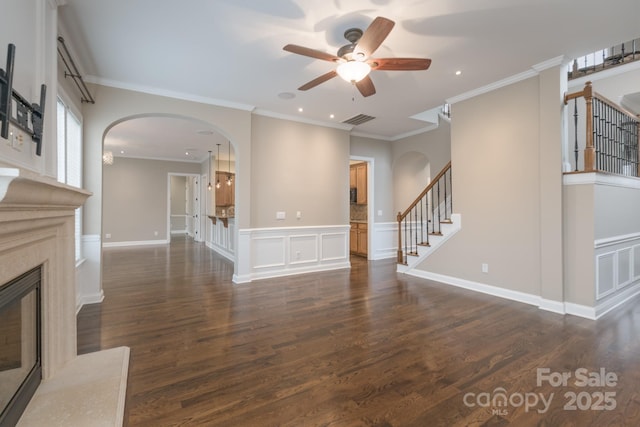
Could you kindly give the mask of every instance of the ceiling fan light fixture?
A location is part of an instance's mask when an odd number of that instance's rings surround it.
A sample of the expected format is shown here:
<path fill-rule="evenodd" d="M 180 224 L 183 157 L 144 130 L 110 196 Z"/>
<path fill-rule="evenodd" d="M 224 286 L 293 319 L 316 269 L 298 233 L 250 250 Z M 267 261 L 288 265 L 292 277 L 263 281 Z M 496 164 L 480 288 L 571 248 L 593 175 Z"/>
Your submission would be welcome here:
<path fill-rule="evenodd" d="M 353 83 L 358 82 L 363 79 L 369 74 L 371 70 L 371 66 L 365 62 L 355 60 L 351 60 L 341 64 L 337 67 L 336 71 L 341 78 L 348 82 Z"/>

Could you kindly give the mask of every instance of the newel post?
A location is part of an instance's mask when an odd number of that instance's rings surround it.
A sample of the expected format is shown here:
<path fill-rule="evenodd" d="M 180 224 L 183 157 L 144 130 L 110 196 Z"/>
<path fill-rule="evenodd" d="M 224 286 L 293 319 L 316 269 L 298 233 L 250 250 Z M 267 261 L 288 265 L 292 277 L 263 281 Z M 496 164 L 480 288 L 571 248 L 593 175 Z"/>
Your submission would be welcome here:
<path fill-rule="evenodd" d="M 595 170 L 595 150 L 593 136 L 593 96 L 592 81 L 587 81 L 584 90 L 584 95 L 586 106 L 586 145 L 584 155 L 584 171 L 591 172 Z"/>
<path fill-rule="evenodd" d="M 397 258 L 397 262 L 400 263 L 404 263 L 404 258 L 402 248 L 401 228 L 402 220 L 401 216 L 401 212 L 398 212 L 397 216 L 398 228 L 398 241 Z"/>

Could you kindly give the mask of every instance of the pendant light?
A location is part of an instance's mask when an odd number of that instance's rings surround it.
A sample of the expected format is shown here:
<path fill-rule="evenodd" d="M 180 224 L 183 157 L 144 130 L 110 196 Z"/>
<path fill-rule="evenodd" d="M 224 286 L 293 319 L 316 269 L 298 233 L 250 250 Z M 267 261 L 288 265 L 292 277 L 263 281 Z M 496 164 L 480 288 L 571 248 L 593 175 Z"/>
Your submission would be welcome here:
<path fill-rule="evenodd" d="M 228 141 L 228 171 L 226 184 L 229 186 L 233 185 L 232 184 L 232 178 L 230 172 L 230 141 Z"/>
<path fill-rule="evenodd" d="M 211 157 L 212 151 L 210 150 L 207 152 L 209 153 L 208 160 L 208 172 L 209 180 L 207 188 L 210 192 L 212 190 L 211 177 Z"/>
<path fill-rule="evenodd" d="M 217 170 L 218 172 L 220 168 L 219 164 L 220 156 L 220 143 L 218 143 L 217 146 L 217 160 L 216 179 L 216 188 L 219 189 L 221 185 L 219 180 L 218 177 Z"/>

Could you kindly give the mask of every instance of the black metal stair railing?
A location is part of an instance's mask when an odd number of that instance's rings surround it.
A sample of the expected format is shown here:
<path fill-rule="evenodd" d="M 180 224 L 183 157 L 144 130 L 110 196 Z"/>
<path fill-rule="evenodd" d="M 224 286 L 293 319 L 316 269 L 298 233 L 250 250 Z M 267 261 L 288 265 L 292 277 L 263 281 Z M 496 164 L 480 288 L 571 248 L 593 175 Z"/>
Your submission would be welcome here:
<path fill-rule="evenodd" d="M 640 177 L 640 119 L 634 114 L 617 105 L 593 90 L 591 82 L 587 82 L 583 91 L 565 95 L 565 105 L 573 99 L 573 128 L 569 130 L 574 135 L 573 172 L 603 172 L 632 177 Z M 579 114 L 578 99 L 583 97 L 585 101 L 584 115 Z"/>
<path fill-rule="evenodd" d="M 430 246 L 429 237 L 442 234 L 442 224 L 450 221 L 452 210 L 452 186 L 451 163 L 450 161 L 434 179 L 404 212 L 399 212 L 397 216 L 398 228 L 398 239 L 397 262 L 401 264 L 407 264 L 408 255 L 418 256 L 418 246 Z"/>

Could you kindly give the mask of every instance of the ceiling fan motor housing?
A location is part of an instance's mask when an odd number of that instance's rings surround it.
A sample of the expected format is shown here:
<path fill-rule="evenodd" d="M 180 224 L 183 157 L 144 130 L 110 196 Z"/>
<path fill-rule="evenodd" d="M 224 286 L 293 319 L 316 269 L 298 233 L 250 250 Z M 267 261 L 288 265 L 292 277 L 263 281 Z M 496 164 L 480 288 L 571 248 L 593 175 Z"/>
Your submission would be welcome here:
<path fill-rule="evenodd" d="M 357 58 L 352 58 L 352 54 L 358 42 L 363 35 L 363 31 L 358 28 L 349 28 L 344 33 L 344 37 L 351 43 L 341 47 L 337 52 L 337 56 L 342 58 L 346 60 L 356 59 Z"/>

